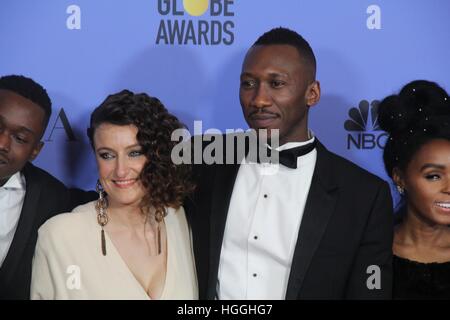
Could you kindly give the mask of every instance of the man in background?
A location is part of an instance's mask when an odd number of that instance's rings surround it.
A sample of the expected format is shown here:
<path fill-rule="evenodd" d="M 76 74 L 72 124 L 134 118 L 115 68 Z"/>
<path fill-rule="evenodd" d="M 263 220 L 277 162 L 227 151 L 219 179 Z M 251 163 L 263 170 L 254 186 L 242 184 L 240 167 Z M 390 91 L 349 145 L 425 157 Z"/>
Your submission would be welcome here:
<path fill-rule="evenodd" d="M 89 193 L 74 189 L 68 189 L 62 183 L 45 171 L 30 163 L 38 156 L 44 144 L 41 140 L 51 116 L 51 101 L 45 89 L 33 80 L 23 76 L 11 75 L 0 78 L 0 299 L 29 299 L 32 261 L 39 227 L 49 218 L 59 213 L 70 211 L 76 206 L 95 199 L 95 193 Z"/>

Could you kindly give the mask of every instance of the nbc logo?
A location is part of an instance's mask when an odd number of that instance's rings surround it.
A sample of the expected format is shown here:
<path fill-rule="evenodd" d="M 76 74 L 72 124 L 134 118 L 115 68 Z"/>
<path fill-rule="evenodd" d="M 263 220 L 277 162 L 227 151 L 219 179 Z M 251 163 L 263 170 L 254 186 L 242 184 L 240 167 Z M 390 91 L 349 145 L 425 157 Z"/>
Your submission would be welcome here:
<path fill-rule="evenodd" d="M 347 149 L 357 148 L 358 149 L 373 149 L 376 147 L 383 149 L 388 135 L 381 130 L 378 123 L 378 107 L 379 101 L 375 100 L 370 103 L 366 100 L 362 100 L 359 104 L 358 108 L 353 107 L 349 111 L 349 119 L 345 121 L 344 126 L 345 130 L 349 132 L 347 136 Z"/>

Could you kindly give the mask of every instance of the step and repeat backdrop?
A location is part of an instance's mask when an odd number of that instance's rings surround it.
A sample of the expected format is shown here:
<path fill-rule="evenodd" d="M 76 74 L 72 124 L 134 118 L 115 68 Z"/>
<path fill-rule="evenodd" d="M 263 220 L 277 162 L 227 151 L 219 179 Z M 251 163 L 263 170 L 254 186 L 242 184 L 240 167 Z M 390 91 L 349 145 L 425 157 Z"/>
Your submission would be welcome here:
<path fill-rule="evenodd" d="M 202 132 L 212 127 L 221 130 L 247 128 L 241 113 L 238 95 L 241 63 L 247 50 L 260 35 L 273 27 L 284 26 L 297 31 L 307 39 L 315 52 L 318 64 L 317 79 L 321 82 L 322 96 L 320 103 L 312 108 L 310 114 L 310 128 L 328 148 L 387 180 L 382 161 L 382 151 L 387 135 L 379 129 L 374 108 L 380 99 L 399 90 L 406 83 L 415 79 L 433 80 L 450 91 L 450 74 L 449 61 L 450 1 L 446 0 L 278 0 L 1 0 L 0 4 L 0 75 L 22 74 L 33 78 L 47 89 L 53 102 L 53 114 L 44 137 L 45 146 L 35 163 L 71 186 L 93 189 L 97 178 L 95 162 L 86 135 L 90 113 L 109 94 L 125 89 L 147 93 L 157 97 L 194 132 L 194 121 L 201 121 Z"/>

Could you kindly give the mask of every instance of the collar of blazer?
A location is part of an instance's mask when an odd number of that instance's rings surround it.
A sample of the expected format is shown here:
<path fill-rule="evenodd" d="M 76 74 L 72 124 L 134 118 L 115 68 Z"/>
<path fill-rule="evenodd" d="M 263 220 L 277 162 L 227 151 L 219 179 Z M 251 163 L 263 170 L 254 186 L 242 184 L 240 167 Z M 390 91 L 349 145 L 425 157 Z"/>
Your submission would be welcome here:
<path fill-rule="evenodd" d="M 304 278 L 314 255 L 324 234 L 330 218 L 334 210 L 338 195 L 337 191 L 338 187 L 335 176 L 337 173 L 334 169 L 332 155 L 319 141 L 317 147 L 317 159 L 309 192 L 303 215 L 296 246 L 294 252 L 288 284 L 287 290 L 285 298 L 291 300 L 301 298 L 301 289 Z"/>
<path fill-rule="evenodd" d="M 7 283 L 12 278 L 18 263 L 20 263 L 23 252 L 28 243 L 30 237 L 37 213 L 38 204 L 41 192 L 42 186 L 39 182 L 41 179 L 37 168 L 30 163 L 27 163 L 22 171 L 26 181 L 26 192 L 17 228 L 12 242 L 0 271 L 0 278 L 2 282 L 4 281 Z"/>

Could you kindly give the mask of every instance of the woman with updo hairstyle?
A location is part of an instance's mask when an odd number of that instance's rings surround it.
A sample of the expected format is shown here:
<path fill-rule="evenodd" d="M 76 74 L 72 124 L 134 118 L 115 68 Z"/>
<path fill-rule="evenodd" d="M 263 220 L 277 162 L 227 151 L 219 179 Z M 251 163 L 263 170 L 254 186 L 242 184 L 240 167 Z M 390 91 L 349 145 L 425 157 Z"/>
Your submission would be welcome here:
<path fill-rule="evenodd" d="M 33 264 L 31 291 L 31 299 L 199 299 L 190 232 L 182 205 L 184 199 L 195 189 L 190 179 L 190 165 L 175 165 L 171 158 L 172 149 L 178 142 L 170 140 L 174 130 L 185 128 L 177 118 L 169 113 L 159 100 L 144 93 L 136 94 L 126 89 L 108 97 L 91 115 L 90 125 L 87 132 L 95 155 L 98 169 L 98 179 L 97 184 L 98 200 L 78 207 L 71 213 L 61 214 L 47 221 L 40 229 Z"/>
<path fill-rule="evenodd" d="M 389 133 L 383 156 L 385 167 L 389 176 L 393 179 L 401 198 L 401 204 L 397 214 L 399 218 L 394 230 L 393 259 L 394 274 L 393 299 L 450 299 L 450 127 L 450 102 L 447 92 L 435 83 L 423 80 L 416 80 L 403 87 L 399 94 L 386 97 L 379 105 L 379 122 L 382 129 Z"/>

